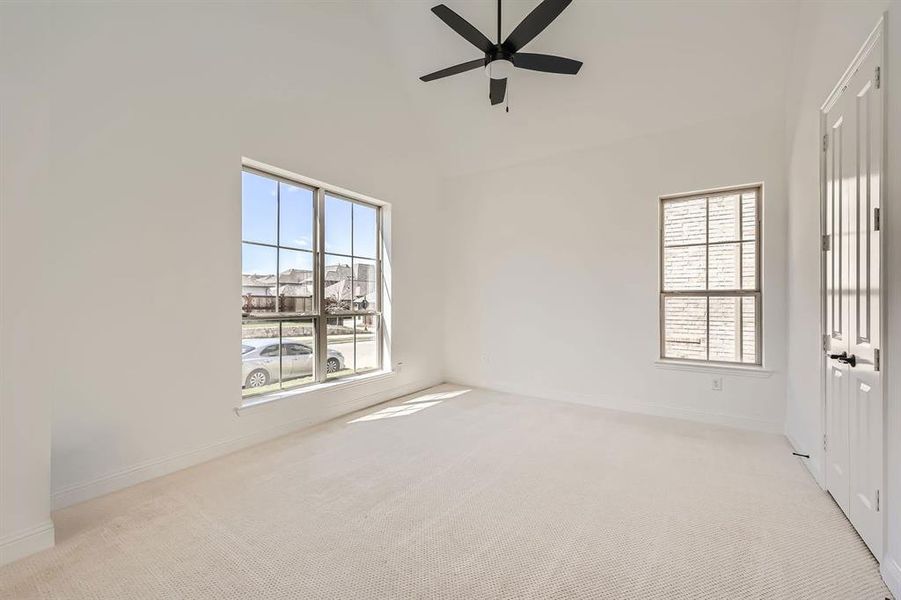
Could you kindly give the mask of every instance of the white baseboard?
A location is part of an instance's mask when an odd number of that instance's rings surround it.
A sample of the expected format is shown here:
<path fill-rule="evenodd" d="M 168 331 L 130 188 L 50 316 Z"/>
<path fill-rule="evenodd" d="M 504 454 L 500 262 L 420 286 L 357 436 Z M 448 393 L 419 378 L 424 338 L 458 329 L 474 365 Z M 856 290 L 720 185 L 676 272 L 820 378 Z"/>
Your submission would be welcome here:
<path fill-rule="evenodd" d="M 0 537 L 0 565 L 5 565 L 29 555 L 54 546 L 55 540 L 54 524 L 50 519 L 35 526 L 28 528 Z"/>
<path fill-rule="evenodd" d="M 110 493 L 214 459 L 244 448 L 258 444 L 395 398 L 437 385 L 442 382 L 439 378 L 414 382 L 358 397 L 348 399 L 330 406 L 331 410 L 327 414 L 321 413 L 290 421 L 243 436 L 218 442 L 189 451 L 152 460 L 84 482 L 73 485 L 54 491 L 52 495 L 52 510 L 57 510 Z"/>
<path fill-rule="evenodd" d="M 901 598 L 901 567 L 895 559 L 886 555 L 881 562 L 880 567 L 880 572 L 884 581 L 895 598 Z"/>
<path fill-rule="evenodd" d="M 811 474 L 818 486 L 825 490 L 825 482 L 821 465 L 818 456 L 807 448 L 799 444 L 795 438 L 788 432 L 785 432 L 785 436 L 795 452 L 811 455 L 809 459 L 800 458 L 801 461 Z"/>
<path fill-rule="evenodd" d="M 626 412 L 680 419 L 777 434 L 783 434 L 784 425 L 750 417 L 702 411 L 688 408 L 636 401 L 624 402 L 608 396 L 532 389 L 520 389 L 516 386 L 492 383 L 468 383 L 452 377 L 449 381 L 462 385 L 500 392 L 550 400 L 567 402 Z"/>

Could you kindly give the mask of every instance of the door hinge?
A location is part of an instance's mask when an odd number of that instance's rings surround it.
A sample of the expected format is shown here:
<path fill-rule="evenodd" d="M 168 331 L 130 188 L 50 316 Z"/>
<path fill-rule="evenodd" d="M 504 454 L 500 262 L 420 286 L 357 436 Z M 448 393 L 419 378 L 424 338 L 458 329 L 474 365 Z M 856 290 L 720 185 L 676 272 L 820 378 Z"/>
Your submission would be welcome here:
<path fill-rule="evenodd" d="M 823 450 L 826 451 L 827 451 L 827 436 L 825 433 L 823 436 Z"/>
<path fill-rule="evenodd" d="M 831 250 L 831 235 L 825 233 L 822 237 L 821 242 L 822 251 L 826 252 Z"/>
<path fill-rule="evenodd" d="M 880 512 L 880 491 L 881 490 L 877 489 L 875 495 L 875 508 L 876 512 Z"/>
<path fill-rule="evenodd" d="M 881 360 L 880 351 L 877 347 L 877 349 L 874 349 L 874 370 L 878 372 L 881 368 Z"/>
<path fill-rule="evenodd" d="M 875 69 L 875 87 L 876 89 L 880 89 L 881 85 L 881 68 L 882 67 L 878 66 Z"/>
<path fill-rule="evenodd" d="M 824 152 L 826 152 L 828 148 L 828 134 L 824 134 L 822 142 L 822 148 Z"/>
<path fill-rule="evenodd" d="M 874 231 L 881 231 L 881 211 L 879 207 L 873 208 L 873 227 Z"/>

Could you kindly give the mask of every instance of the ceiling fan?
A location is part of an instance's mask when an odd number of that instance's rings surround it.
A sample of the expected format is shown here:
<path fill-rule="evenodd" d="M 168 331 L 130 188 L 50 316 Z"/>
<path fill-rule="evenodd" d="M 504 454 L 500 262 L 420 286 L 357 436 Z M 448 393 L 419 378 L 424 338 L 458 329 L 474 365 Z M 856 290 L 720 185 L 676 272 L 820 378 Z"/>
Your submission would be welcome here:
<path fill-rule="evenodd" d="M 519 52 L 522 48 L 539 34 L 570 4 L 572 0 L 543 0 L 510 34 L 505 41 L 501 42 L 501 0 L 498 0 L 497 44 L 493 43 L 476 28 L 444 4 L 437 5 L 430 10 L 456 32 L 484 53 L 484 57 L 446 68 L 421 77 L 422 81 L 426 82 L 483 67 L 490 78 L 489 98 L 492 105 L 500 104 L 505 98 L 508 78 L 514 67 L 542 72 L 575 75 L 583 65 L 581 61 L 550 55 Z"/>

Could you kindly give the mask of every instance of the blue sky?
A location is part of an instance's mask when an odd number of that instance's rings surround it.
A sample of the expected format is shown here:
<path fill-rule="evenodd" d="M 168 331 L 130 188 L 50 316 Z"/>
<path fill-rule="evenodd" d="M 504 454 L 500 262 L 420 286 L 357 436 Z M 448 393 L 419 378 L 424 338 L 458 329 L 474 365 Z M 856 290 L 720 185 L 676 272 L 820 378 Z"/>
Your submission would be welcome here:
<path fill-rule="evenodd" d="M 242 178 L 242 240 L 287 246 L 302 250 L 312 250 L 313 236 L 313 191 L 306 188 L 290 185 L 243 171 Z M 327 253 L 350 254 L 352 244 L 354 255 L 370 258 L 376 257 L 376 209 L 326 195 L 325 200 L 325 248 Z M 243 244 L 243 273 L 275 273 L 276 249 Z M 312 268 L 312 256 L 309 252 L 281 249 L 280 268 Z"/>

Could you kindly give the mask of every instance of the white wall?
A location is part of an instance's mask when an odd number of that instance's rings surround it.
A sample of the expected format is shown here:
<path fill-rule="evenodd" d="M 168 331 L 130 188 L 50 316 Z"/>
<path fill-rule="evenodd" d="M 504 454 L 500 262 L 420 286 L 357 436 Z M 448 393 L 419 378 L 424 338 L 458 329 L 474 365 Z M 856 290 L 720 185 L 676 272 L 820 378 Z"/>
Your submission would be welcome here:
<path fill-rule="evenodd" d="M 122 3 L 43 6 L 3 5 L 3 24 L 25 33 L 7 41 L 16 51 L 3 54 L 3 83 L 14 100 L 38 101 L 4 103 L 5 152 L 17 159 L 8 166 L 22 174 L 4 184 L 3 358 L 4 444 L 7 400 L 36 402 L 36 476 L 44 482 L 42 512 L 46 516 L 47 411 L 52 404 L 52 492 L 59 507 L 442 380 L 441 251 L 434 238 L 437 209 L 436 181 L 404 96 L 385 83 L 391 71 L 375 46 L 367 12 L 355 4 L 183 5 Z M 239 376 L 240 172 L 242 155 L 393 203 L 393 360 L 405 365 L 392 379 L 328 395 L 302 396 L 236 415 L 233 410 L 240 402 Z M 19 57 L 44 57 L 32 71 L 17 63 Z M 4 462 L 3 477 L 19 478 Z"/>
<path fill-rule="evenodd" d="M 784 418 L 785 310 L 785 211 L 782 103 L 757 113 L 709 123 L 449 181 L 446 192 L 448 232 L 446 352 L 447 375 L 451 381 L 596 405 L 698 419 L 781 432 Z M 710 373 L 661 369 L 654 364 L 658 356 L 658 199 L 660 195 L 761 181 L 765 184 L 764 221 L 764 295 L 765 367 L 775 372 L 765 378 L 725 375 L 723 392 L 712 392 Z"/>
<path fill-rule="evenodd" d="M 46 181 L 49 167 L 45 150 L 48 146 L 50 122 L 46 108 L 47 98 L 40 83 L 32 80 L 33 73 L 46 67 L 47 56 L 41 45 L 43 40 L 4 10 L 0 25 L 0 57 L 16 57 L 0 61 L 0 197 L 0 565 L 53 544 L 53 527 L 50 518 L 50 483 L 51 389 L 41 386 L 36 389 L 29 378 L 39 366 L 33 357 L 44 354 L 48 342 L 34 335 L 33 326 L 39 314 L 50 314 L 51 303 L 46 295 L 32 294 L 48 284 L 49 267 L 56 254 L 39 242 L 42 231 L 28 225 L 46 222 L 48 194 L 41 182 Z M 28 239 L 29 233 L 40 237 Z"/>
<path fill-rule="evenodd" d="M 787 102 L 786 132 L 788 165 L 787 180 L 789 199 L 789 341 L 786 433 L 800 449 L 811 454 L 810 468 L 823 485 L 822 408 L 820 393 L 819 250 L 819 108 L 856 54 L 884 11 L 888 11 L 887 32 L 887 60 L 885 67 L 889 175 L 887 200 L 884 204 L 886 256 L 884 267 L 888 297 L 888 338 L 884 345 L 888 407 L 886 472 L 888 476 L 885 498 L 888 516 L 885 555 L 881 563 L 883 574 L 896 596 L 901 596 L 901 488 L 901 386 L 896 375 L 901 369 L 901 280 L 901 210 L 898 206 L 901 176 L 897 158 L 901 142 L 901 104 L 898 100 L 901 77 L 901 4 L 897 0 L 801 3 L 797 44 L 786 92 Z"/>

